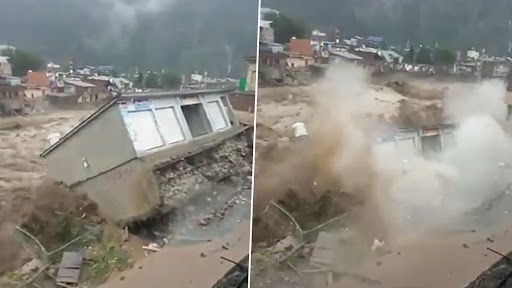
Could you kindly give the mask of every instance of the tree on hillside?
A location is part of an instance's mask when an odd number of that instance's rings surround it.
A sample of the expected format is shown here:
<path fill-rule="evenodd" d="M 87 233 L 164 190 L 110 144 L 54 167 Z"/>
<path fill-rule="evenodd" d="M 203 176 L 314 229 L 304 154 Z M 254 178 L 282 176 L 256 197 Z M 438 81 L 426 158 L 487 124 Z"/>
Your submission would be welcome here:
<path fill-rule="evenodd" d="M 432 50 L 430 48 L 423 46 L 418 50 L 418 52 L 416 58 L 416 63 L 419 64 L 426 64 L 430 65 L 433 64 Z"/>
<path fill-rule="evenodd" d="M 139 73 L 134 83 L 135 87 L 139 88 L 143 88 L 144 84 L 144 77 L 143 73 Z"/>
<path fill-rule="evenodd" d="M 180 87 L 181 83 L 181 76 L 175 73 L 168 71 L 167 71 L 163 73 L 162 72 L 161 79 L 162 86 L 166 88 L 167 89 L 176 89 Z"/>
<path fill-rule="evenodd" d="M 157 74 L 153 72 L 148 72 L 148 73 L 145 78 L 144 85 L 145 88 L 156 89 L 161 88 L 161 86 L 159 82 L 159 78 Z"/>
<path fill-rule="evenodd" d="M 405 62 L 410 64 L 414 64 L 415 58 L 415 51 L 413 46 L 411 46 L 407 53 L 405 57 Z"/>
<path fill-rule="evenodd" d="M 29 70 L 37 71 L 43 68 L 45 62 L 38 56 L 22 50 L 17 49 L 13 51 L 9 49 L 2 51 L 2 56 L 6 56 L 10 59 L 8 60 L 12 67 L 12 75 L 18 77 L 22 77 L 26 75 Z"/>
<path fill-rule="evenodd" d="M 306 25 L 302 22 L 296 20 L 282 13 L 270 13 L 264 16 L 266 21 L 272 21 L 271 26 L 274 30 L 274 42 L 284 44 L 289 42 L 292 37 L 295 37 L 300 39 L 308 37 L 308 29 Z"/>
<path fill-rule="evenodd" d="M 456 60 L 456 54 L 451 51 L 447 49 L 439 49 L 439 48 L 434 50 L 434 63 L 438 65 L 449 66 L 454 64 Z"/>

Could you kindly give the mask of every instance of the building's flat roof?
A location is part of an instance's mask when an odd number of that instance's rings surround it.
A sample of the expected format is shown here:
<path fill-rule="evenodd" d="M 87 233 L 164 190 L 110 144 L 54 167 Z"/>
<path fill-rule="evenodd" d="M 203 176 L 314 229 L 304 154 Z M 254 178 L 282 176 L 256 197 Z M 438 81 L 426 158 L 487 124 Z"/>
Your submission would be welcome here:
<path fill-rule="evenodd" d="M 75 97 L 76 95 L 72 93 L 62 92 L 49 92 L 45 94 L 47 95 L 45 96 L 54 97 L 59 97 L 63 98 L 68 97 Z"/>
<path fill-rule="evenodd" d="M 202 95 L 206 94 L 227 93 L 231 92 L 235 89 L 214 89 L 210 90 L 196 90 L 178 91 L 156 92 L 128 93 L 121 94 L 102 106 L 86 118 L 70 131 L 62 137 L 55 143 L 48 148 L 39 155 L 43 158 L 75 134 L 81 129 L 86 126 L 92 121 L 116 103 L 120 101 L 127 100 L 135 100 L 153 98 L 178 97 L 185 96 L 202 94 Z"/>
<path fill-rule="evenodd" d="M 329 53 L 330 53 L 337 56 L 348 59 L 355 60 L 363 60 L 363 58 L 354 54 L 351 53 L 347 51 L 342 51 L 330 50 Z"/>
<path fill-rule="evenodd" d="M 92 88 L 96 87 L 96 85 L 82 81 L 78 80 L 72 80 L 64 79 L 64 82 L 71 85 L 86 88 Z"/>

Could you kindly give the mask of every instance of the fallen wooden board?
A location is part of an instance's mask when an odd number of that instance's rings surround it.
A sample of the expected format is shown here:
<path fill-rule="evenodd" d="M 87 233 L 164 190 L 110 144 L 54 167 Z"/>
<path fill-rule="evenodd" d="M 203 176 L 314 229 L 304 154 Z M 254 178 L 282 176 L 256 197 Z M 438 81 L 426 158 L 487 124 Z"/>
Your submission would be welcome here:
<path fill-rule="evenodd" d="M 333 264 L 335 259 L 336 253 L 338 249 L 339 245 L 339 236 L 333 233 L 321 232 L 318 235 L 317 240 L 314 246 L 312 254 L 310 258 L 310 263 L 313 264 L 325 266 L 329 266 Z"/>
<path fill-rule="evenodd" d="M 80 272 L 83 260 L 83 254 L 80 252 L 64 252 L 62 258 L 57 274 L 56 281 L 58 285 L 63 284 L 78 284 L 79 280 Z"/>

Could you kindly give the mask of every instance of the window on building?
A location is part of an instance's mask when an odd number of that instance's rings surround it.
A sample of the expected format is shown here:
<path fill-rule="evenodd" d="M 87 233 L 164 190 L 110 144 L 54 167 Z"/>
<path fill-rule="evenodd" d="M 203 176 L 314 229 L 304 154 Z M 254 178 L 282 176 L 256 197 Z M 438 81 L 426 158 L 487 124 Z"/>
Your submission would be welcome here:
<path fill-rule="evenodd" d="M 425 136 L 421 137 L 422 153 L 426 158 L 431 158 L 437 155 L 437 153 L 442 152 L 441 137 L 440 135 L 432 135 L 430 136 Z"/>
<path fill-rule="evenodd" d="M 194 104 L 181 106 L 181 108 L 189 128 L 191 133 L 193 137 L 198 137 L 212 132 L 212 128 L 209 122 L 202 104 Z"/>
<path fill-rule="evenodd" d="M 172 107 L 165 108 L 161 108 L 154 110 L 155 118 L 157 122 L 158 129 L 163 137 L 166 144 L 170 144 L 178 142 L 185 140 L 185 136 L 184 135 L 177 117 L 176 110 Z"/>
<path fill-rule="evenodd" d="M 135 149 L 138 152 L 142 152 L 159 147 L 164 145 L 157 128 L 156 123 L 154 120 L 152 110 L 146 110 L 144 111 L 139 111 L 129 112 L 123 116 Z"/>
<path fill-rule="evenodd" d="M 225 110 L 227 115 L 228 115 L 229 119 L 231 125 L 234 125 L 236 120 L 235 116 L 233 112 L 230 108 L 230 106 L 227 97 L 223 96 L 221 99 L 222 105 Z"/>
<path fill-rule="evenodd" d="M 219 102 L 217 101 L 211 101 L 206 103 L 206 108 L 210 117 L 210 119 L 212 123 L 212 128 L 216 131 L 221 130 L 227 127 L 228 125 L 221 107 Z"/>

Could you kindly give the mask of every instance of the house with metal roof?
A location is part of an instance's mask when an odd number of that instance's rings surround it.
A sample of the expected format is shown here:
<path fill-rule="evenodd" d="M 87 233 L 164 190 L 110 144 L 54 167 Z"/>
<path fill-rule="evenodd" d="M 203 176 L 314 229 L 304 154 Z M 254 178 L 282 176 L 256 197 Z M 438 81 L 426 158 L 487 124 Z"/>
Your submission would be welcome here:
<path fill-rule="evenodd" d="M 155 174 L 155 167 L 161 167 L 211 148 L 243 132 L 245 128 L 240 126 L 234 115 L 229 99 L 230 89 L 202 90 L 123 94 L 116 97 L 93 113 L 68 133 L 49 146 L 41 155 L 47 167 L 47 174 L 52 178 L 72 188 L 79 193 L 87 194 L 89 198 L 97 203 L 100 211 L 106 216 L 116 221 L 125 221 L 136 220 L 151 216 L 155 210 L 168 205 L 174 200 L 172 195 L 162 195 L 162 184 L 159 175 Z"/>

